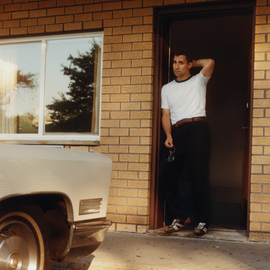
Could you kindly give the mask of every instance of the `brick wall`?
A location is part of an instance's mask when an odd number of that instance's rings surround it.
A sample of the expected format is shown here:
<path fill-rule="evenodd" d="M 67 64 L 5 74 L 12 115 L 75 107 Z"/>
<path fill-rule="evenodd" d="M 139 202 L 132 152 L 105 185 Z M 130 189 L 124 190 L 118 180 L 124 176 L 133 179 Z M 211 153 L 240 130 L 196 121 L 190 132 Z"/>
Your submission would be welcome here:
<path fill-rule="evenodd" d="M 257 0 L 256 16 L 255 37 L 255 61 L 254 65 L 253 118 L 252 158 L 250 209 L 250 240 L 255 241 L 270 241 L 270 109 L 270 38 L 270 1 L 264 0 Z"/>
<path fill-rule="evenodd" d="M 205 2 L 205 0 L 136 0 L 124 1 L 102 0 L 45 0 L 41 1 L 29 0 L 0 0 L 0 38 L 2 37 L 33 34 L 50 34 L 58 32 L 104 29 L 104 48 L 102 102 L 101 145 L 96 147 L 80 147 L 87 150 L 93 149 L 109 156 L 113 161 L 113 170 L 108 211 L 108 216 L 114 223 L 111 228 L 119 231 L 144 232 L 148 229 L 149 222 L 150 166 L 152 141 L 152 117 L 154 50 L 154 6 L 158 6 L 199 2 Z M 252 160 L 250 219 L 250 239 L 256 241 L 270 240 L 270 69 L 270 3 L 266 0 L 258 0 L 256 13 L 254 90 L 253 117 Z"/>

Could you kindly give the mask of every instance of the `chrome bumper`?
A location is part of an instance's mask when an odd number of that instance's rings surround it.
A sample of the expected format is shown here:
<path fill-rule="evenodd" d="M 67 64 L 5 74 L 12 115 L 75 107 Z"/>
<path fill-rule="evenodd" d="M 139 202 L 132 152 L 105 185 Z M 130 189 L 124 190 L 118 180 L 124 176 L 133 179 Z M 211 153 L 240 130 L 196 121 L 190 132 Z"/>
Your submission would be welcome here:
<path fill-rule="evenodd" d="M 70 239 L 68 247 L 61 260 L 62 261 L 69 261 L 88 256 L 96 250 L 104 240 L 106 233 L 108 229 L 111 225 L 111 221 L 109 221 L 105 219 L 101 219 L 85 222 L 79 222 L 72 224 L 71 229 L 70 235 Z"/>

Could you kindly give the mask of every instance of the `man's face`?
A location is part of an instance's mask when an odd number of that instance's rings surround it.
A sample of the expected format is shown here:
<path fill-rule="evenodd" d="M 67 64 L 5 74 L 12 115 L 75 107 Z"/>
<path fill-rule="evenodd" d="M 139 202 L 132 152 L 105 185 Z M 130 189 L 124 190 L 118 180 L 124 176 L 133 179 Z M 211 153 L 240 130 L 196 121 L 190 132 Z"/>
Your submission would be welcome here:
<path fill-rule="evenodd" d="M 188 62 L 185 55 L 180 55 L 178 56 L 174 56 L 173 63 L 173 71 L 178 81 L 184 80 L 190 77 L 190 69 L 192 66 L 192 62 L 188 63 Z"/>

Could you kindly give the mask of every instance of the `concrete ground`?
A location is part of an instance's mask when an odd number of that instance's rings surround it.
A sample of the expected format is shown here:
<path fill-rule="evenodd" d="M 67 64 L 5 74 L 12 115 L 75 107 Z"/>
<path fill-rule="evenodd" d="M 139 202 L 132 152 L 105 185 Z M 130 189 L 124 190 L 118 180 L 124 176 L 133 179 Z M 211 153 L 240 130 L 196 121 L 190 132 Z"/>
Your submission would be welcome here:
<path fill-rule="evenodd" d="M 227 231 L 219 232 L 211 231 L 202 238 L 191 238 L 191 231 L 187 232 L 186 236 L 174 234 L 165 234 L 153 231 L 147 234 L 108 232 L 104 241 L 98 249 L 91 255 L 85 258 L 64 263 L 59 263 L 53 262 L 51 270 L 108 270 L 191 270 L 250 270 L 257 269 L 270 270 L 270 243 L 257 243 L 247 242 L 242 232 L 237 232 Z M 236 234 L 242 235 L 237 241 Z M 215 234 L 220 236 L 214 238 Z"/>

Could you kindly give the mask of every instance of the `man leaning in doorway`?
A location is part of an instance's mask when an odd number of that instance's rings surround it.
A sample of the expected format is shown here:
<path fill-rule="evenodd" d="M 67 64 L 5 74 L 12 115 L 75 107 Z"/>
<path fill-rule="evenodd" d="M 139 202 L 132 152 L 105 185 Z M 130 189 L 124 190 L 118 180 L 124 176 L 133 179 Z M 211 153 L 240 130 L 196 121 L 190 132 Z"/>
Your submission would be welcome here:
<path fill-rule="evenodd" d="M 190 186 L 192 192 L 196 217 L 198 224 L 194 231 L 195 234 L 202 235 L 208 232 L 209 220 L 209 208 L 208 204 L 207 191 L 209 175 L 209 138 L 206 120 L 206 113 L 205 109 L 206 101 L 206 86 L 213 72 L 215 63 L 213 59 L 206 59 L 194 60 L 188 51 L 180 50 L 174 54 L 173 65 L 173 69 L 176 79 L 163 86 L 161 94 L 162 106 L 162 125 L 166 136 L 165 145 L 168 150 L 165 151 L 161 162 L 160 175 L 160 189 L 166 202 L 166 209 L 171 217 L 171 225 L 168 226 L 167 232 L 177 232 L 184 226 L 185 222 L 189 216 L 188 209 L 180 195 L 180 182 L 182 178 L 186 178 Z M 202 67 L 201 71 L 197 75 L 192 76 L 190 70 L 193 67 Z"/>

